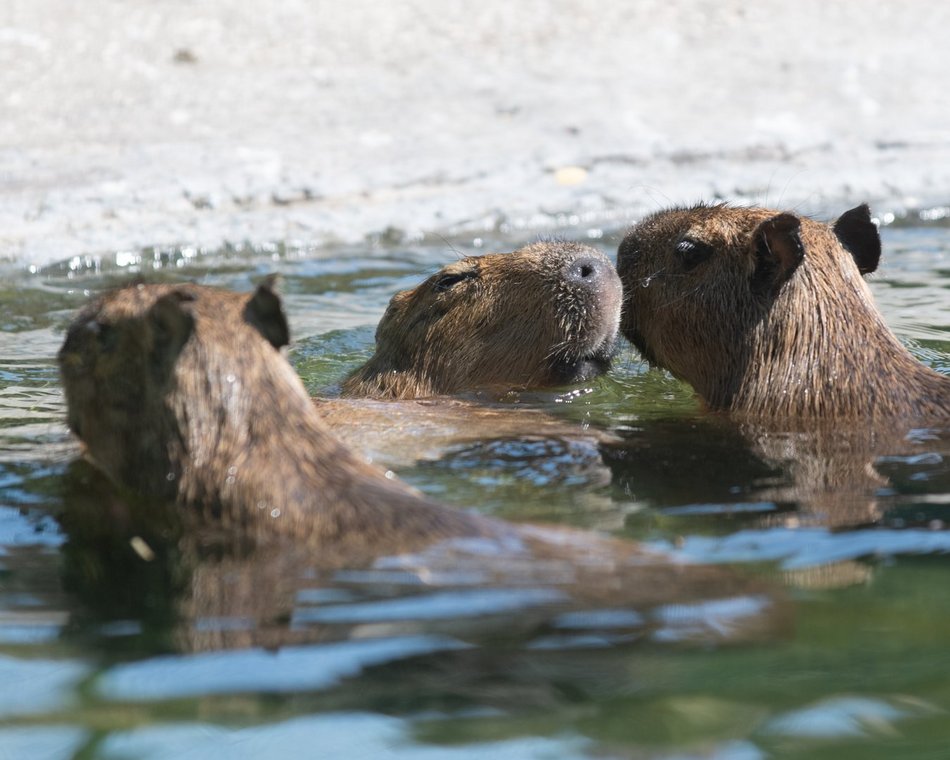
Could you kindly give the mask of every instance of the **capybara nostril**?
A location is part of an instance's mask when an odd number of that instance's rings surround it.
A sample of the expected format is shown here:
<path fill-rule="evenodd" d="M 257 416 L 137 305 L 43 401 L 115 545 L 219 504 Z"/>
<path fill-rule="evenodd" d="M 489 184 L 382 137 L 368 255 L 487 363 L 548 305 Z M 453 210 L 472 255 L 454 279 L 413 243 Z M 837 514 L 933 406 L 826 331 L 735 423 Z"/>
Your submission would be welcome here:
<path fill-rule="evenodd" d="M 573 284 L 597 287 L 603 279 L 608 263 L 603 259 L 585 255 L 576 258 L 568 263 L 564 269 L 564 277 Z"/>

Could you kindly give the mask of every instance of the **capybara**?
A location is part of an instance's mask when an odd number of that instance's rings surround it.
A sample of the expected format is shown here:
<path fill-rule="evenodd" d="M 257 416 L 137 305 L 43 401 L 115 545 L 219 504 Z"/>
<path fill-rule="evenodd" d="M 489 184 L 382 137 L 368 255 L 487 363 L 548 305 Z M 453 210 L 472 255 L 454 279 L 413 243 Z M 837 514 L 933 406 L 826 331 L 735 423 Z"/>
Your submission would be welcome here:
<path fill-rule="evenodd" d="M 416 398 L 479 389 L 533 388 L 586 381 L 606 371 L 614 351 L 620 316 L 622 285 L 608 258 L 589 246 L 564 242 L 537 242 L 512 253 L 466 257 L 441 269 L 415 288 L 395 294 L 377 328 L 375 355 L 342 383 L 343 395 L 382 398 Z"/>
<path fill-rule="evenodd" d="M 267 533 L 317 537 L 328 546 L 346 544 L 353 554 L 385 537 L 394 547 L 427 543 L 438 536 L 495 534 L 493 523 L 431 503 L 349 450 L 328 433 L 292 368 L 277 351 L 290 337 L 278 295 L 265 283 L 251 297 L 197 286 L 137 285 L 110 292 L 83 310 L 70 328 L 59 356 L 71 430 L 82 440 L 91 461 L 119 485 L 151 498 L 190 504 L 225 525 L 267 524 Z"/>
<path fill-rule="evenodd" d="M 537 595 L 545 608 L 664 604 L 674 600 L 754 596 L 751 613 L 742 617 L 735 630 L 706 633 L 715 638 L 740 636 L 776 624 L 776 607 L 760 585 L 715 567 L 685 566 L 635 544 L 568 529 L 513 524 L 437 504 L 368 464 L 337 441 L 320 418 L 298 377 L 277 349 L 288 341 L 287 325 L 278 298 L 267 283 L 248 296 L 192 285 L 136 285 L 106 293 L 83 310 L 70 328 L 59 357 L 68 408 L 68 425 L 82 440 L 92 461 L 118 484 L 160 509 L 169 503 L 220 533 L 244 535 L 260 551 L 278 541 L 323 569 L 375 566 L 410 572 L 428 582 L 458 583 L 547 589 Z M 256 597 L 271 598 L 271 589 L 263 586 L 250 589 Z"/>
<path fill-rule="evenodd" d="M 657 212 L 631 228 L 619 247 L 618 266 L 625 293 L 621 330 L 651 364 L 668 369 L 676 377 L 690 383 L 709 408 L 768 418 L 950 418 L 950 380 L 919 363 L 888 328 L 862 276 L 876 270 L 881 251 L 880 237 L 866 204 L 846 212 L 832 226 L 781 211 L 720 205 L 700 205 Z"/>

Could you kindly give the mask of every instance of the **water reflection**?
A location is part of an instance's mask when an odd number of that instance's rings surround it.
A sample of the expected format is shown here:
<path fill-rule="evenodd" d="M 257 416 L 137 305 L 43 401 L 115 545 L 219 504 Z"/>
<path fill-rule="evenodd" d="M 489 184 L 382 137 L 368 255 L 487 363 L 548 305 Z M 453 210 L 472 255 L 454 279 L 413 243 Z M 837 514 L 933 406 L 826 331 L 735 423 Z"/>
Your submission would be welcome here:
<path fill-rule="evenodd" d="M 321 757 L 384 757 L 396 760 L 438 760 L 442 759 L 487 760 L 503 757 L 507 760 L 526 760 L 544 757 L 556 757 L 565 760 L 590 757 L 591 742 L 578 737 L 545 738 L 529 737 L 470 744 L 461 747 L 445 746 L 427 747 L 414 744 L 406 722 L 397 718 L 363 713 L 333 713 L 327 715 L 304 717 L 269 725 L 246 728 L 226 728 L 207 724 L 148 727 L 113 735 L 102 744 L 101 755 L 104 759 L 134 757 L 146 760 L 175 759 L 187 754 L 197 757 L 236 760 L 243 758 L 311 756 L 317 746 Z"/>
<path fill-rule="evenodd" d="M 637 427 L 617 431 L 624 439 L 623 444 L 603 446 L 604 455 L 613 472 L 615 486 L 629 497 L 647 501 L 669 515 L 725 515 L 762 525 L 821 525 L 832 528 L 851 528 L 879 523 L 901 505 L 901 495 L 912 496 L 935 485 L 939 491 L 949 479 L 950 429 L 915 427 L 913 423 L 889 421 L 884 424 L 840 421 L 824 426 L 797 427 L 736 422 L 724 417 L 641 421 Z"/>
<path fill-rule="evenodd" d="M 632 545 L 598 539 L 583 533 L 524 527 L 521 534 L 527 545 L 540 541 L 530 552 L 484 539 L 455 539 L 431 545 L 413 553 L 381 557 L 367 566 L 323 562 L 318 544 L 280 542 L 272 545 L 232 531 L 227 535 L 201 527 L 175 509 L 146 508 L 116 494 L 97 473 L 80 461 L 70 467 L 63 523 L 64 586 L 75 601 L 71 622 L 75 635 L 107 636 L 111 651 L 160 650 L 194 652 L 257 648 L 266 650 L 309 643 L 362 642 L 365 646 L 319 654 L 355 672 L 385 651 L 384 659 L 504 640 L 522 647 L 574 628 L 604 636 L 603 641 L 735 642 L 784 634 L 789 614 L 781 598 L 760 581 L 719 568 L 678 564 L 661 555 L 642 554 Z M 245 663 L 226 666 L 264 691 L 274 668 L 255 660 L 258 670 Z M 582 626 L 563 614 L 569 611 L 590 613 Z M 624 624 L 598 610 L 625 611 Z M 288 650 L 288 673 L 297 668 Z M 121 621 L 135 621 L 135 626 L 123 628 Z"/>
<path fill-rule="evenodd" d="M 8 727 L 0 728 L 0 745 L 8 758 L 43 758 L 47 760 L 70 760 L 75 757 L 88 740 L 91 733 L 74 726 L 56 726 L 45 725 L 37 727 Z"/>

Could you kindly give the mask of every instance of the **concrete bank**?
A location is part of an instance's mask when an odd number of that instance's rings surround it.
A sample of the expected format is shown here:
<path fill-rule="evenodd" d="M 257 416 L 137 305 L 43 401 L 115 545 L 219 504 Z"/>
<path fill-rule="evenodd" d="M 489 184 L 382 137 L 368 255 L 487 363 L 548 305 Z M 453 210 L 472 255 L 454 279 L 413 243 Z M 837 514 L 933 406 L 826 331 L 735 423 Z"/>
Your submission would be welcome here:
<path fill-rule="evenodd" d="M 368 1 L 283 0 L 280 4 L 226 0 L 0 0 L 0 261 L 35 267 L 76 255 L 175 244 L 216 246 L 224 242 L 357 240 L 390 228 L 409 234 L 458 232 L 509 225 L 530 231 L 561 227 L 613 227 L 660 206 L 710 198 L 760 202 L 831 214 L 867 199 L 881 212 L 950 203 L 950 94 L 943 81 L 950 64 L 944 29 L 950 28 L 950 6 L 924 2 L 806 0 L 790 3 L 687 0 L 626 2 L 485 0 L 476 6 L 459 0 Z"/>

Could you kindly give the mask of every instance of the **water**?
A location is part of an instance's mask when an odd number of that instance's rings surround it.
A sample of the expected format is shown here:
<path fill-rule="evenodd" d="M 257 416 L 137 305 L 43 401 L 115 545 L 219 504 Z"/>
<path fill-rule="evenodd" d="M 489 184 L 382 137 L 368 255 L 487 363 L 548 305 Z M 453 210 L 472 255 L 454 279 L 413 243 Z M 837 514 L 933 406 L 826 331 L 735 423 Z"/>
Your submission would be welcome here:
<path fill-rule="evenodd" d="M 444 241 L 380 242 L 362 247 L 310 250 L 285 246 L 218 251 L 162 250 L 70 262 L 35 274 L 8 272 L 0 293 L 0 756 L 40 758 L 335 756 L 447 757 L 852 758 L 943 756 L 950 741 L 950 529 L 950 434 L 942 429 L 899 430 L 870 444 L 863 431 L 757 431 L 703 415 L 686 388 L 624 351 L 611 375 L 584 388 L 525 394 L 510 400 L 618 435 L 600 454 L 561 440 L 502 440 L 459 446 L 398 470 L 402 477 L 442 500 L 515 519 L 568 523 L 645 541 L 690 560 L 720 562 L 783 590 L 791 613 L 782 629 L 750 644 L 685 643 L 693 626 L 727 629 L 757 604 L 749 597 L 655 608 L 652 636 L 602 636 L 592 629 L 638 631 L 645 619 L 624 609 L 561 619 L 550 637 L 528 641 L 513 623 L 544 598 L 539 589 L 499 595 L 465 588 L 460 568 L 455 591 L 426 592 L 404 567 L 323 583 L 292 558 L 216 554 L 151 537 L 140 546 L 114 542 L 100 527 L 126 519 L 97 475 L 81 461 L 62 423 L 64 408 L 53 361 L 66 322 L 89 294 L 128 278 L 130 266 L 160 280 L 190 279 L 242 290 L 268 271 L 280 271 L 295 340 L 291 357 L 312 392 L 333 394 L 341 378 L 371 353 L 374 326 L 391 295 L 455 257 Z M 888 321 L 922 361 L 950 373 L 950 235 L 940 226 L 893 226 L 884 229 L 885 261 L 872 286 Z M 260 600 L 292 593 L 290 621 Z M 506 250 L 519 241 L 485 241 L 484 248 Z M 597 241 L 612 254 L 617 236 Z"/>

